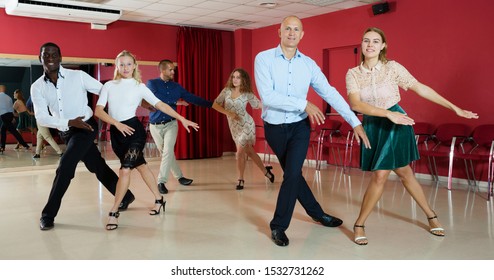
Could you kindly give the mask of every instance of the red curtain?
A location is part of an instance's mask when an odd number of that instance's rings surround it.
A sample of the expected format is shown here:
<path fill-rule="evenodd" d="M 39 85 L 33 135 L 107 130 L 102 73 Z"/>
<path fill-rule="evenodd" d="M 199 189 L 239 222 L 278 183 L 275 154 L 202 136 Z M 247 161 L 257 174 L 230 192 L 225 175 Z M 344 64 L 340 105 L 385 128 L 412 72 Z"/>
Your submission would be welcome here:
<path fill-rule="evenodd" d="M 178 32 L 177 45 L 177 69 L 178 83 L 182 85 L 185 89 L 197 96 L 201 97 L 207 100 L 213 101 L 222 89 L 223 81 L 221 81 L 222 67 L 222 41 L 220 31 L 186 27 L 181 27 Z M 199 124 L 199 131 L 195 131 L 188 133 L 182 126 L 179 129 L 175 151 L 176 159 L 192 159 L 216 157 L 220 157 L 223 151 L 222 134 L 224 129 L 220 114 L 213 109 L 198 106 L 192 105 L 178 107 L 178 112 L 190 120 Z"/>

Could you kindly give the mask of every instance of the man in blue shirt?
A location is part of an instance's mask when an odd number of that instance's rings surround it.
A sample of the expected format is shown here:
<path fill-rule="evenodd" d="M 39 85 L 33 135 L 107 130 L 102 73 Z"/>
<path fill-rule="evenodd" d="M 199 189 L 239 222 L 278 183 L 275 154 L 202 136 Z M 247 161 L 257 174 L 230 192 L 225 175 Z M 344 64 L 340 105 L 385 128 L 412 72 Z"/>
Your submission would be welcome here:
<path fill-rule="evenodd" d="M 174 149 L 178 132 L 178 125 L 176 120 L 170 116 L 158 110 L 150 112 L 149 117 L 150 127 L 150 131 L 154 141 L 161 154 L 161 158 L 160 171 L 158 177 L 158 188 L 161 194 L 165 194 L 169 192 L 165 185 L 167 182 L 170 170 L 175 178 L 177 178 L 181 185 L 190 185 L 193 180 L 184 177 L 182 172 L 176 161 Z M 200 106 L 211 108 L 213 103 L 189 92 L 179 84 L 173 81 L 175 70 L 175 64 L 170 60 L 161 60 L 158 66 L 161 77 L 147 81 L 147 87 L 163 102 L 169 105 L 175 110 L 177 110 L 177 105 L 191 103 Z"/>
<path fill-rule="evenodd" d="M 284 18 L 279 30 L 281 41 L 277 47 L 259 53 L 255 59 L 255 80 L 263 105 L 262 119 L 264 120 L 265 138 L 277 157 L 284 172 L 283 181 L 280 188 L 275 213 L 270 224 L 272 239 L 277 246 L 287 246 L 290 242 L 285 233 L 291 219 L 297 199 L 311 218 L 327 227 L 338 227 L 344 222 L 340 219 L 326 214 L 316 200 L 302 174 L 302 168 L 309 145 L 310 133 L 310 122 L 320 124 L 324 122 L 325 116 L 319 108 L 307 100 L 307 94 L 310 86 L 327 102 L 353 127 L 358 139 L 362 139 L 366 148 L 370 148 L 369 141 L 360 122 L 341 95 L 328 82 L 326 78 L 314 61 L 300 52 L 297 47 L 304 34 L 302 23 L 295 15 Z"/>

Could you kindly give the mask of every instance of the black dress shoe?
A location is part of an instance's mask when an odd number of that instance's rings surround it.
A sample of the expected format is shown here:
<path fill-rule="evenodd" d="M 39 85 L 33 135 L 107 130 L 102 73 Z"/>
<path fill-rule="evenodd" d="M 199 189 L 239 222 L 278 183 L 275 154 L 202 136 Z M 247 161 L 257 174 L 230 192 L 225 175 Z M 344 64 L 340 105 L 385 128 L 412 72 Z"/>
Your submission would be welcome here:
<path fill-rule="evenodd" d="M 318 222 L 327 227 L 336 227 L 340 226 L 343 222 L 341 219 L 331 216 L 325 213 L 324 213 L 322 217 L 318 218 L 312 217 L 314 221 Z"/>
<path fill-rule="evenodd" d="M 40 229 L 43 230 L 49 230 L 53 228 L 54 228 L 54 222 L 52 220 L 48 220 L 41 218 L 40 221 Z"/>
<path fill-rule="evenodd" d="M 166 194 L 168 193 L 168 189 L 166 187 L 164 183 L 159 183 L 158 185 L 158 189 L 161 194 Z"/>
<path fill-rule="evenodd" d="M 193 181 L 192 179 L 184 178 L 186 177 L 182 177 L 178 179 L 178 182 L 182 185 L 186 186 L 190 185 Z"/>
<path fill-rule="evenodd" d="M 276 245 L 281 246 L 286 246 L 289 244 L 289 240 L 284 231 L 280 229 L 276 229 L 272 230 L 272 239 Z"/>
<path fill-rule="evenodd" d="M 135 198 L 134 195 L 131 199 L 127 200 L 123 200 L 120 204 L 118 209 L 119 211 L 123 211 L 127 210 L 129 205 L 133 202 L 134 202 Z"/>

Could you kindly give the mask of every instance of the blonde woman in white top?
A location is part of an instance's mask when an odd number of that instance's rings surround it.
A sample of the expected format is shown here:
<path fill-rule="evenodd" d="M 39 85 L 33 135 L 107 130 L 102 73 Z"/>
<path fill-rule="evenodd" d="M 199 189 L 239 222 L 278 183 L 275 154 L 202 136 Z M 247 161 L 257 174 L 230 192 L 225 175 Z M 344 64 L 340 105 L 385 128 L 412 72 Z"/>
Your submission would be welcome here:
<path fill-rule="evenodd" d="M 110 124 L 111 144 L 115 153 L 119 158 L 121 163 L 114 204 L 110 211 L 106 230 L 113 230 L 118 228 L 117 220 L 119 216 L 118 208 L 129 187 L 131 169 L 137 169 L 148 187 L 155 197 L 155 204 L 149 215 L 159 215 L 166 203 L 158 190 L 155 177 L 147 165 L 143 155 L 143 151 L 146 141 L 146 133 L 142 124 L 136 116 L 136 110 L 143 99 L 149 104 L 180 121 L 189 133 L 189 126 L 196 130 L 199 128 L 197 124 L 186 119 L 175 111 L 171 107 L 157 99 L 153 93 L 142 83 L 136 59 L 129 51 L 123 51 L 116 57 L 116 66 L 114 80 L 107 82 L 103 87 L 94 114 L 103 121 Z M 108 114 L 104 109 L 108 103 Z"/>

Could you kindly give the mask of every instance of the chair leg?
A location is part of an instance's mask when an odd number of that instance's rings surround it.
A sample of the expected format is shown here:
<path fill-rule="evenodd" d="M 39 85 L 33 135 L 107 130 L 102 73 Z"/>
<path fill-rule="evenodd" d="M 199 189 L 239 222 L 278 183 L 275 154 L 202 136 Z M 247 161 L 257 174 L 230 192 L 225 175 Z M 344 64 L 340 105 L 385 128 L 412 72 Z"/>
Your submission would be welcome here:
<path fill-rule="evenodd" d="M 469 160 L 471 169 L 471 180 L 473 181 L 473 185 L 475 186 L 479 186 L 478 185 L 475 174 L 475 170 L 473 162 L 473 160 Z M 470 178 L 470 176 L 467 172 L 467 176 L 469 180 Z"/>
<path fill-rule="evenodd" d="M 428 166 L 429 171 L 433 180 L 436 181 L 436 177 L 434 173 L 434 171 L 432 167 L 432 162 L 430 156 L 427 156 L 427 160 Z"/>
<path fill-rule="evenodd" d="M 320 171 L 321 167 L 322 155 L 322 143 L 318 142 L 317 150 L 316 161 L 316 170 L 319 171 Z"/>
<path fill-rule="evenodd" d="M 270 164 L 270 159 L 271 153 L 270 153 L 268 144 L 266 140 L 265 139 L 265 144 L 264 151 L 263 160 L 265 164 Z M 266 155 L 268 159 L 267 163 L 266 161 Z"/>
<path fill-rule="evenodd" d="M 456 137 L 453 137 L 451 144 L 449 156 L 449 160 L 448 177 L 448 186 L 447 184 L 448 190 L 451 190 L 452 188 L 452 174 L 453 166 L 454 160 L 453 162 L 454 156 L 454 151 L 456 139 Z"/>
<path fill-rule="evenodd" d="M 432 159 L 433 166 L 432 164 L 433 169 L 434 179 L 438 185 L 439 183 L 439 182 L 437 166 L 436 161 L 434 156 Z"/>
<path fill-rule="evenodd" d="M 494 158 L 494 140 L 491 145 L 489 156 L 488 165 L 488 181 L 487 200 L 490 200 L 491 197 L 493 197 L 493 182 L 492 182 L 494 179 L 494 166 L 493 162 Z"/>

